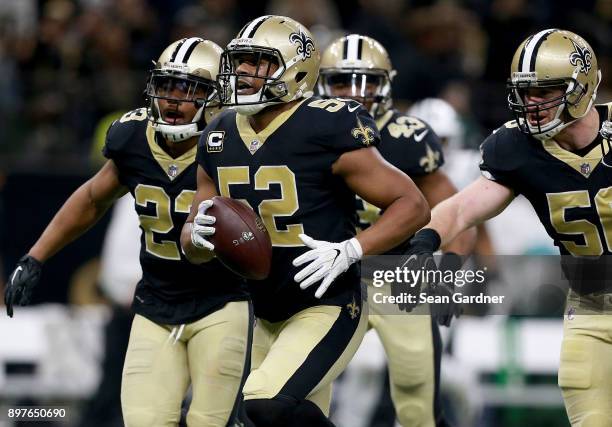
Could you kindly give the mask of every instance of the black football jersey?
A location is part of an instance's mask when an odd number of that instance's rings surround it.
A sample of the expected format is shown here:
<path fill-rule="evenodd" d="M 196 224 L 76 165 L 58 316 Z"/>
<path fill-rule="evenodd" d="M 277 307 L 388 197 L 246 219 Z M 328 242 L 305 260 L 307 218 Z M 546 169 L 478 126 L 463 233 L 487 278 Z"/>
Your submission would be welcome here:
<path fill-rule="evenodd" d="M 216 259 L 201 265 L 193 265 L 185 259 L 180 246 L 180 232 L 189 213 L 196 187 L 196 146 L 176 159 L 166 153 L 157 142 L 157 136 L 147 119 L 146 109 L 142 108 L 127 113 L 112 124 L 108 131 L 103 152 L 106 157 L 113 160 L 118 169 L 120 182 L 129 189 L 135 200 L 135 208 L 140 218 L 140 226 L 142 230 L 140 258 L 143 276 L 137 286 L 133 306 L 136 312 L 158 323 L 177 324 L 194 321 L 224 306 L 227 302 L 248 299 L 244 280 L 227 270 Z"/>
<path fill-rule="evenodd" d="M 381 142 L 377 148 L 385 160 L 412 178 L 429 174 L 438 170 L 444 164 L 444 159 L 441 144 L 439 138 L 428 124 L 415 117 L 404 115 L 392 109 L 376 120 L 381 137 Z M 357 197 L 356 201 L 360 228 L 364 229 L 376 222 L 382 213 L 379 208 Z M 405 245 L 401 245 L 388 252 L 392 254 L 405 252 Z"/>
<path fill-rule="evenodd" d="M 308 250 L 297 236 L 302 232 L 316 239 L 339 243 L 356 235 L 355 195 L 340 178 L 332 173 L 332 165 L 343 153 L 365 147 L 379 145 L 379 133 L 373 120 L 361 105 L 353 101 L 312 97 L 304 100 L 279 115 L 260 134 L 253 131 L 246 116 L 229 111 L 217 117 L 204 131 L 198 147 L 198 162 L 214 181 L 221 195 L 245 200 L 262 218 L 270 234 L 273 246 L 272 272 L 267 280 L 251 283 L 250 288 L 257 316 L 272 321 L 282 320 L 307 307 L 324 304 L 337 305 L 352 301 L 359 288 L 359 268 L 355 264 L 331 286 L 321 300 L 314 297 L 318 282 L 303 292 L 293 278 L 299 269 L 292 266 L 292 260 Z"/>
<path fill-rule="evenodd" d="M 600 135 L 588 146 L 576 153 L 564 150 L 553 140 L 541 141 L 520 132 L 514 120 L 498 129 L 484 141 L 481 147 L 482 155 L 481 170 L 484 176 L 514 190 L 515 194 L 522 194 L 530 201 L 543 225 L 562 255 L 572 255 L 576 257 L 595 257 L 612 254 L 612 169 L 600 163 L 603 155 Z M 612 104 L 596 105 L 601 123 L 608 118 L 608 111 Z"/>

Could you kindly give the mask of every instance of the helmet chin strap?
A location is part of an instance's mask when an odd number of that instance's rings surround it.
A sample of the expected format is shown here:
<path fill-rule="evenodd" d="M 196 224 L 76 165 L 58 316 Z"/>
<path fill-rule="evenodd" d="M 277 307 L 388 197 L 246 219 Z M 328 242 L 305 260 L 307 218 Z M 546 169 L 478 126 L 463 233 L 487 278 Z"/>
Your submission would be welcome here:
<path fill-rule="evenodd" d="M 204 109 L 204 105 L 197 110 L 197 111 L 191 123 L 180 125 L 173 125 L 168 123 L 161 118 L 161 115 L 152 125 L 155 131 L 160 133 L 166 140 L 175 143 L 182 142 L 196 136 L 201 135 L 203 130 L 198 128 L 198 123 L 202 116 Z"/>
<path fill-rule="evenodd" d="M 168 141 L 176 143 L 182 142 L 202 133 L 202 131 L 198 130 L 197 124 L 193 123 L 182 125 L 172 125 L 160 123 L 155 123 L 153 127 L 157 133 L 158 132 Z"/>
<path fill-rule="evenodd" d="M 565 108 L 565 104 L 561 103 L 557 108 L 554 118 L 548 123 L 543 126 L 532 126 L 526 117 L 523 119 L 530 131 L 531 135 L 535 138 L 539 140 L 547 140 L 552 138 L 556 135 L 568 125 L 572 122 L 565 123 L 561 120 L 561 116 Z"/>
<path fill-rule="evenodd" d="M 233 108 L 240 114 L 248 116 L 254 115 L 258 113 L 266 107 L 272 104 L 271 102 L 265 102 L 264 97 L 261 92 L 265 89 L 265 84 L 255 93 L 248 95 L 241 95 L 237 94 L 237 76 L 231 76 L 230 85 L 236 92 L 236 104 Z M 264 102 L 259 102 L 263 100 Z"/>
<path fill-rule="evenodd" d="M 542 141 L 551 139 L 558 134 L 564 129 L 571 124 L 577 119 L 572 120 L 568 122 L 563 122 L 559 119 L 555 119 L 548 124 L 559 123 L 549 130 L 538 134 L 532 134 L 533 137 L 537 139 Z"/>
<path fill-rule="evenodd" d="M 550 130 L 534 135 L 534 137 L 540 140 L 546 140 L 552 138 L 577 120 L 585 116 L 587 112 L 591 109 L 596 97 L 598 87 L 601 81 L 601 71 L 598 69 L 597 78 L 597 83 L 595 89 L 594 89 L 584 114 L 564 123 L 560 118 L 566 104 L 562 104 L 559 108 L 555 117 L 547 126 L 553 126 Z M 579 71 L 579 67 L 577 67 L 573 75 L 574 81 Z M 568 86 L 567 93 L 571 92 L 574 88 Z M 529 126 L 530 130 L 538 129 L 533 127 Z"/>
<path fill-rule="evenodd" d="M 285 101 L 276 100 L 272 101 L 267 101 L 265 95 L 262 94 L 267 85 L 265 82 L 257 92 L 250 95 L 236 95 L 236 104 L 233 108 L 240 114 L 247 116 L 255 115 L 260 112 L 265 108 L 269 106 L 291 101 L 297 99 L 303 95 L 301 91 L 298 91 L 293 99 Z M 272 79 L 279 77 L 297 61 L 297 56 L 288 61 L 287 67 L 283 67 L 276 70 L 269 78 Z M 230 81 L 231 87 L 236 88 L 237 84 L 237 80 L 236 76 L 232 76 Z"/>
<path fill-rule="evenodd" d="M 237 95 L 237 104 L 234 108 L 238 113 L 244 115 L 249 116 L 257 114 L 269 105 L 273 104 L 270 102 L 257 103 L 261 98 L 261 94 L 263 90 L 263 85 L 258 92 L 250 95 Z"/>

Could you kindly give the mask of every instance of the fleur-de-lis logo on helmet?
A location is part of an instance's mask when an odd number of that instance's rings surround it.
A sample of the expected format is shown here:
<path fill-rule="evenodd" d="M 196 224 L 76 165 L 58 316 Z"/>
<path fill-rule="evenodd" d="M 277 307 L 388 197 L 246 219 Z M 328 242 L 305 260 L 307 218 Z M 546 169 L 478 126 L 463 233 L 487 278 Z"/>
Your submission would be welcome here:
<path fill-rule="evenodd" d="M 300 29 L 299 33 L 297 32 L 291 33 L 289 38 L 291 42 L 297 45 L 297 54 L 302 55 L 302 61 L 304 61 L 308 58 L 310 58 L 315 47 L 314 41 L 304 33 Z"/>
<path fill-rule="evenodd" d="M 583 47 L 578 44 L 573 40 L 571 40 L 574 47 L 575 51 L 570 54 L 569 60 L 572 65 L 576 66 L 580 65 L 580 72 L 587 74 L 590 70 L 592 65 L 591 61 L 592 57 L 592 54 L 587 47 Z"/>
<path fill-rule="evenodd" d="M 363 145 L 368 146 L 374 142 L 375 138 L 375 133 L 373 129 L 368 126 L 364 126 L 359 118 L 357 118 L 358 126 L 352 129 L 351 133 L 353 137 L 359 140 Z"/>

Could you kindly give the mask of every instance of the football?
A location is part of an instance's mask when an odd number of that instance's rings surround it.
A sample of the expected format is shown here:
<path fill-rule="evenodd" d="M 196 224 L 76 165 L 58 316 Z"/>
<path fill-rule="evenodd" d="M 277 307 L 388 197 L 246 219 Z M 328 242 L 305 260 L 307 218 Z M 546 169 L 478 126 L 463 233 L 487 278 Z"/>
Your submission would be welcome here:
<path fill-rule="evenodd" d="M 214 245 L 217 258 L 230 270 L 246 279 L 259 280 L 265 279 L 270 272 L 272 252 L 271 240 L 267 230 L 261 218 L 246 204 L 228 197 L 217 196 L 213 199 L 213 204 L 206 212 L 216 217 L 215 234 L 209 239 Z"/>

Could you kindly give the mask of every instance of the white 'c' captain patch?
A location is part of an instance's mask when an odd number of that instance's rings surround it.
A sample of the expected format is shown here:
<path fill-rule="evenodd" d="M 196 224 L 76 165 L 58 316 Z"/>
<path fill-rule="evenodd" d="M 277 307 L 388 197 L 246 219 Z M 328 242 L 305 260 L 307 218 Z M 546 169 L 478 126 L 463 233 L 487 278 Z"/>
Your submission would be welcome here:
<path fill-rule="evenodd" d="M 211 153 L 220 152 L 223 150 L 223 145 L 225 133 L 224 131 L 212 131 L 208 133 L 206 143 L 207 152 Z"/>

